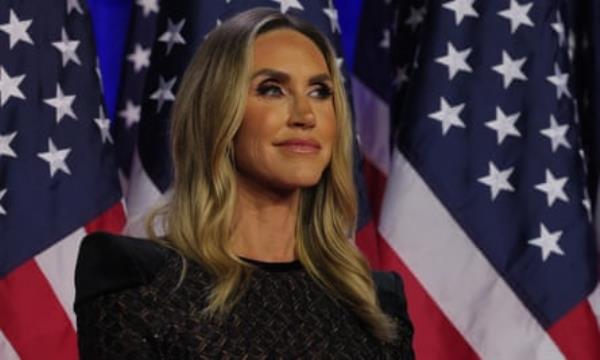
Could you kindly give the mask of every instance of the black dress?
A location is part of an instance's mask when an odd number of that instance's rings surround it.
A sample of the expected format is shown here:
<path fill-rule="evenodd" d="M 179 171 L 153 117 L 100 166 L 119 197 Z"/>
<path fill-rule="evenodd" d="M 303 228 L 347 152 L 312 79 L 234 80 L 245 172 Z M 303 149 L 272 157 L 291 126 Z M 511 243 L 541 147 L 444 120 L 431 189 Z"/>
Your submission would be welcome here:
<path fill-rule="evenodd" d="M 384 345 L 369 333 L 358 318 L 344 305 L 331 299 L 307 274 L 299 261 L 284 263 L 269 263 L 247 260 L 258 268 L 251 276 L 249 289 L 222 323 L 218 323 L 201 317 L 200 313 L 204 306 L 209 276 L 198 264 L 190 261 L 187 275 L 180 287 L 173 291 L 179 279 L 181 260 L 177 254 L 150 241 L 99 233 L 87 237 L 82 243 L 76 271 L 76 308 L 80 355 L 82 360 L 95 359 L 297 359 L 413 359 L 412 342 L 412 327 L 408 317 L 400 278 L 392 273 L 373 273 L 382 308 L 398 322 L 399 340 Z"/>

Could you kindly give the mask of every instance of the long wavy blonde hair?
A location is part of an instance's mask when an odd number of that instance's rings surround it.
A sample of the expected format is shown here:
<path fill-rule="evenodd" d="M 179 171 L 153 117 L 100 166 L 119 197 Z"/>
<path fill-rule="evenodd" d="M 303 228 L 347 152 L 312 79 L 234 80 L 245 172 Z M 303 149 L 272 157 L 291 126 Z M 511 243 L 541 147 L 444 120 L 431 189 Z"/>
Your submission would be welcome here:
<path fill-rule="evenodd" d="M 286 28 L 300 32 L 316 44 L 324 56 L 333 82 L 334 104 L 338 134 L 333 148 L 331 161 L 317 185 L 302 190 L 296 225 L 296 254 L 309 275 L 335 300 L 347 304 L 366 325 L 375 337 L 383 341 L 390 341 L 396 337 L 395 324 L 379 307 L 374 284 L 367 262 L 350 239 L 356 230 L 357 202 L 352 170 L 352 132 L 349 107 L 334 51 L 328 40 L 313 26 L 301 20 L 268 8 L 256 8 L 234 16 L 210 33 L 197 51 L 185 73 L 174 104 L 171 120 L 171 131 L 174 178 L 172 196 L 168 203 L 154 212 L 149 219 L 147 229 L 152 239 L 172 247 L 185 258 L 199 262 L 212 276 L 212 285 L 209 290 L 205 315 L 219 318 L 227 313 L 243 294 L 253 267 L 239 260 L 228 246 L 232 233 L 232 219 L 236 194 L 236 171 L 233 156 L 233 140 L 243 120 L 253 57 L 253 45 L 258 35 L 275 29 Z M 153 226 L 158 218 L 162 220 L 166 236 L 158 237 Z M 187 268 L 184 260 L 182 280 Z"/>

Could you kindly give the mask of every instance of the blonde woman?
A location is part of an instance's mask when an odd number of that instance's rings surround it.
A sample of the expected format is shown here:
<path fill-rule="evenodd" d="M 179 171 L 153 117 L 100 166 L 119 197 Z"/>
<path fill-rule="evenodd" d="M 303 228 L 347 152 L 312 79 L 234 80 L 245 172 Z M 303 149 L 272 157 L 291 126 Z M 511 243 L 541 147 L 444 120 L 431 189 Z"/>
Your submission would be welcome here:
<path fill-rule="evenodd" d="M 391 273 L 372 273 L 349 237 L 355 230 L 357 203 L 352 174 L 352 135 L 347 102 L 331 45 L 312 25 L 270 9 L 256 8 L 233 17 L 209 35 L 194 56 L 179 90 L 172 115 L 172 152 L 175 170 L 172 199 L 149 220 L 149 225 L 162 218 L 167 235 L 158 237 L 150 226 L 151 241 L 104 234 L 89 235 L 82 244 L 76 275 L 76 309 L 81 359 L 209 359 L 232 358 L 264 359 L 285 358 L 412 359 L 412 327 L 408 318 L 400 277 Z"/>

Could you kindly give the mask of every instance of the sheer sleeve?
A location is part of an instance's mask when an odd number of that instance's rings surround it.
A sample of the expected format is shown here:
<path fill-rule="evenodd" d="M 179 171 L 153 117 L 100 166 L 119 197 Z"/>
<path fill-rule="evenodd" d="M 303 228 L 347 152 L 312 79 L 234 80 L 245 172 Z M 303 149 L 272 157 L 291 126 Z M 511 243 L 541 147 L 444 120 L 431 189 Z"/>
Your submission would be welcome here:
<path fill-rule="evenodd" d="M 159 353 L 155 333 L 160 323 L 153 306 L 156 302 L 156 294 L 149 285 L 155 277 L 158 270 L 162 268 L 166 252 L 150 241 L 117 236 L 106 233 L 93 233 L 84 239 L 80 248 L 75 277 L 76 297 L 74 307 L 77 317 L 79 349 L 81 360 L 159 359 Z"/>
<path fill-rule="evenodd" d="M 413 331 L 412 323 L 408 314 L 406 297 L 404 292 L 402 279 L 395 272 L 374 272 L 373 276 L 377 289 L 377 293 L 380 304 L 383 311 L 394 319 L 397 325 L 398 336 L 391 346 L 391 351 L 397 359 L 410 360 L 415 358 L 414 352 L 412 347 Z"/>
<path fill-rule="evenodd" d="M 104 295 L 93 300 L 80 304 L 77 309 L 78 343 L 81 360 L 107 360 L 160 359 L 160 353 L 157 342 L 157 335 L 153 329 L 155 320 L 151 309 L 145 304 L 140 289 L 133 289 L 115 294 Z"/>
<path fill-rule="evenodd" d="M 408 314 L 406 298 L 404 292 L 402 280 L 398 274 L 392 272 L 394 279 L 394 292 L 396 295 L 396 307 L 393 315 L 397 323 L 398 339 L 402 353 L 402 359 L 411 360 L 415 358 L 414 352 L 412 347 L 413 331 L 413 326 Z"/>

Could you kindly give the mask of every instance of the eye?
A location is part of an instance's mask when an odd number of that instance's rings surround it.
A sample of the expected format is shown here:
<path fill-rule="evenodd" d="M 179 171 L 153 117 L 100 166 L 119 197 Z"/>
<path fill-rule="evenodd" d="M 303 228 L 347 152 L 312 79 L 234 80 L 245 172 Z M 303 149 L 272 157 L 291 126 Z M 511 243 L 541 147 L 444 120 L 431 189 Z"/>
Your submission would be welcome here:
<path fill-rule="evenodd" d="M 257 89 L 257 93 L 261 96 L 268 97 L 280 97 L 284 95 L 282 88 L 278 85 L 271 83 L 264 83 L 259 85 Z"/>
<path fill-rule="evenodd" d="M 322 83 L 316 85 L 316 87 L 312 90 L 310 94 L 314 97 L 318 99 L 324 100 L 330 98 L 333 94 L 333 92 L 330 86 L 326 84 Z"/>

